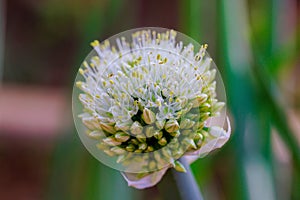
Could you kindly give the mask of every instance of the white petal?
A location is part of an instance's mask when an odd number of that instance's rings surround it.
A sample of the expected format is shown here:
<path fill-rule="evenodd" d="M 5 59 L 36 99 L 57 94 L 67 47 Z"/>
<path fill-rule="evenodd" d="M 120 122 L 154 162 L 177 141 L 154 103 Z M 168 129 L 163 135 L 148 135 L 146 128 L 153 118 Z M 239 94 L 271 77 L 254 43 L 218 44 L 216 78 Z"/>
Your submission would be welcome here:
<path fill-rule="evenodd" d="M 189 161 L 187 162 L 191 163 L 198 159 L 198 158 L 206 156 L 208 153 L 215 149 L 222 147 L 228 140 L 230 136 L 231 132 L 231 128 L 229 119 L 227 116 L 227 123 L 228 129 L 226 132 L 223 128 L 222 131 L 221 131 L 216 128 L 213 129 L 215 136 L 218 136 L 208 141 L 198 150 L 193 152 L 189 152 L 184 155 L 184 157 Z M 216 131 L 217 130 L 219 131 Z"/>
<path fill-rule="evenodd" d="M 139 189 L 143 189 L 151 187 L 157 184 L 162 178 L 164 174 L 165 174 L 169 167 L 167 167 L 157 171 L 153 172 L 148 175 L 144 176 L 145 177 L 139 178 L 138 179 L 137 174 L 131 173 L 127 173 L 123 172 L 121 173 L 127 182 L 129 187 L 130 186 Z"/>

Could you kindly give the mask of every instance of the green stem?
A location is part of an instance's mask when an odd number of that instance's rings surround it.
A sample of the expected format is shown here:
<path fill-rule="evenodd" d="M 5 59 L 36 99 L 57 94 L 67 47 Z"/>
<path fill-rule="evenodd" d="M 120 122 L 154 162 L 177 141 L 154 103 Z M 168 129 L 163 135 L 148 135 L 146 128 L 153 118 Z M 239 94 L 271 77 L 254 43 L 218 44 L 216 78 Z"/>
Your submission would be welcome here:
<path fill-rule="evenodd" d="M 174 169 L 171 169 L 173 177 L 174 177 L 175 181 L 181 197 L 181 199 L 186 200 L 203 200 L 203 198 L 195 179 L 191 171 L 190 167 L 188 163 L 185 158 L 180 158 L 179 160 L 184 166 L 186 170 L 186 173 L 179 172 Z"/>

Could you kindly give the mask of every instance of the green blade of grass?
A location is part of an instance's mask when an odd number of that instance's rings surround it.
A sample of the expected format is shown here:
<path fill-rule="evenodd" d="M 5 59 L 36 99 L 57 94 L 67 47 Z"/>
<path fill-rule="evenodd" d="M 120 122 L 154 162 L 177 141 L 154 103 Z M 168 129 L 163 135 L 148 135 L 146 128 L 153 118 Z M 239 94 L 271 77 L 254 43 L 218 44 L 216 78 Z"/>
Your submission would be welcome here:
<path fill-rule="evenodd" d="M 198 41 L 200 40 L 201 36 L 201 10 L 201 1 L 197 0 L 181 0 L 180 3 L 180 25 L 182 29 L 188 35 L 194 39 Z"/>
<path fill-rule="evenodd" d="M 272 174 L 270 171 L 272 164 L 269 158 L 270 151 L 270 135 L 269 120 L 264 124 L 260 123 L 260 119 L 265 115 L 260 116 L 260 111 L 259 107 L 260 103 L 253 82 L 255 82 L 255 77 L 252 76 L 252 66 L 251 68 L 252 57 L 249 40 L 249 35 L 248 9 L 245 1 L 235 0 L 227 1 L 223 0 L 221 4 L 221 20 L 222 27 L 221 38 L 224 55 L 227 75 L 226 80 L 228 88 L 228 101 L 235 119 L 235 133 L 233 140 L 235 144 L 239 170 L 241 187 L 237 191 L 241 195 L 238 199 L 271 199 L 275 198 Z M 264 177 L 264 191 L 253 177 Z M 260 137 L 266 137 L 266 140 L 261 140 Z M 261 156 L 265 154 L 268 156 Z"/>

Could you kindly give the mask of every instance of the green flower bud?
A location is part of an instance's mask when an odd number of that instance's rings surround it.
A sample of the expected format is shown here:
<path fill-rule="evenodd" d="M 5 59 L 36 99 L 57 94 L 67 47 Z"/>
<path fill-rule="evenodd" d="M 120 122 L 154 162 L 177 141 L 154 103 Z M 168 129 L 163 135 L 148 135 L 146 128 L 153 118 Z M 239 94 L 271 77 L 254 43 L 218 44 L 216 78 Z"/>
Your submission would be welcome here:
<path fill-rule="evenodd" d="M 116 124 L 115 127 L 116 130 L 120 130 L 125 132 L 129 130 L 132 124 L 131 120 L 130 122 L 125 122 Z"/>
<path fill-rule="evenodd" d="M 170 144 L 178 144 L 178 139 L 176 137 L 172 139 L 169 143 Z"/>
<path fill-rule="evenodd" d="M 197 119 L 199 116 L 199 114 L 188 113 L 187 115 L 186 113 L 186 118 L 193 120 Z"/>
<path fill-rule="evenodd" d="M 169 143 L 168 147 L 173 150 L 176 150 L 179 146 L 179 144 L 177 138 L 173 138 Z"/>
<path fill-rule="evenodd" d="M 179 130 L 179 125 L 177 121 L 175 120 L 170 120 L 166 122 L 165 126 L 165 130 L 170 133 L 173 132 L 177 132 L 175 131 Z"/>
<path fill-rule="evenodd" d="M 183 119 L 180 124 L 180 128 L 183 129 L 188 129 L 193 127 L 195 123 L 195 122 L 189 119 Z"/>
<path fill-rule="evenodd" d="M 101 142 L 96 145 L 98 149 L 102 150 L 109 149 L 109 147 L 106 143 L 102 142 Z"/>
<path fill-rule="evenodd" d="M 162 151 L 162 155 L 167 158 L 172 157 L 172 151 L 171 153 L 170 149 L 166 148 L 163 148 Z"/>
<path fill-rule="evenodd" d="M 210 112 L 203 112 L 205 113 L 201 113 L 200 116 L 200 121 L 204 121 L 208 119 L 210 116 Z"/>
<path fill-rule="evenodd" d="M 157 139 L 161 139 L 162 135 L 163 137 L 163 132 L 161 131 L 157 131 L 155 132 L 154 133 L 154 137 Z"/>
<path fill-rule="evenodd" d="M 137 149 L 133 152 L 138 153 L 142 153 L 144 151 L 141 149 Z"/>
<path fill-rule="evenodd" d="M 223 102 L 218 102 L 214 104 L 213 104 L 211 112 L 214 113 L 219 112 L 225 105 L 225 103 Z"/>
<path fill-rule="evenodd" d="M 172 151 L 174 157 L 178 157 L 183 155 L 184 152 L 180 147 L 176 149 L 177 150 Z"/>
<path fill-rule="evenodd" d="M 142 125 L 137 121 L 135 121 L 130 128 L 131 133 L 135 135 L 138 135 L 142 133 L 143 129 Z"/>
<path fill-rule="evenodd" d="M 208 75 L 207 83 L 211 83 L 215 78 L 216 73 L 216 69 L 210 69 L 212 70 L 208 71 L 209 72 Z"/>
<path fill-rule="evenodd" d="M 120 163 L 124 161 L 125 159 L 125 155 L 124 154 L 119 156 L 118 157 L 116 161 L 118 163 Z"/>
<path fill-rule="evenodd" d="M 162 137 L 158 142 L 158 144 L 162 145 L 160 146 L 165 146 L 167 143 L 167 141 L 165 137 Z"/>
<path fill-rule="evenodd" d="M 154 152 L 153 156 L 154 154 L 154 159 L 159 163 L 164 163 L 165 162 L 162 158 L 161 154 L 160 153 L 156 151 L 157 152 Z"/>
<path fill-rule="evenodd" d="M 117 146 L 113 147 L 110 149 L 110 150 L 115 153 L 119 155 L 122 154 L 124 154 L 126 151 L 124 149 Z"/>
<path fill-rule="evenodd" d="M 192 134 L 193 131 L 189 129 L 185 130 L 183 130 L 182 133 L 184 136 L 188 136 L 188 135 Z"/>
<path fill-rule="evenodd" d="M 195 149 L 197 149 L 197 147 L 193 139 L 187 138 L 186 137 L 183 141 L 184 143 Z"/>
<path fill-rule="evenodd" d="M 182 108 L 186 106 L 188 102 L 187 98 L 183 97 L 180 97 L 175 100 L 175 101 L 179 103 L 181 107 Z"/>
<path fill-rule="evenodd" d="M 199 149 L 201 147 L 203 143 L 203 139 L 199 139 L 196 144 Z"/>
<path fill-rule="evenodd" d="M 93 139 L 98 139 L 96 140 L 101 139 L 105 137 L 106 137 L 104 133 L 102 131 L 98 130 L 94 131 L 88 131 L 87 134 L 89 137 Z"/>
<path fill-rule="evenodd" d="M 156 118 L 155 113 L 150 110 L 146 108 L 144 108 L 142 115 L 142 117 L 143 121 L 147 124 L 151 124 L 155 122 Z"/>
<path fill-rule="evenodd" d="M 189 103 L 188 103 L 186 107 L 183 109 L 182 108 L 181 114 L 185 114 L 189 112 L 193 107 L 193 103 L 191 102 Z"/>
<path fill-rule="evenodd" d="M 185 174 L 186 170 L 185 168 L 177 159 L 174 163 L 175 166 L 174 167 L 176 171 L 180 172 L 184 172 Z"/>
<path fill-rule="evenodd" d="M 127 133 L 121 132 L 117 132 L 115 135 L 115 139 L 120 142 L 126 142 L 130 137 Z"/>
<path fill-rule="evenodd" d="M 144 173 L 139 173 L 135 176 L 139 179 L 140 179 L 150 174 L 147 172 Z"/>
<path fill-rule="evenodd" d="M 135 155 L 132 159 L 134 162 L 133 163 L 139 162 L 143 162 L 143 157 L 141 156 Z M 139 153 L 141 152 L 137 152 L 135 153 Z"/>
<path fill-rule="evenodd" d="M 200 106 L 200 110 L 201 114 L 203 112 L 209 112 L 211 107 L 212 106 L 208 103 L 205 103 Z"/>
<path fill-rule="evenodd" d="M 190 120 L 187 126 L 186 125 L 186 129 L 188 129 L 192 128 L 195 124 L 195 122 L 191 120 Z"/>
<path fill-rule="evenodd" d="M 161 130 L 164 128 L 165 124 L 165 120 L 160 120 L 162 121 L 156 121 L 156 123 L 155 124 L 158 129 Z"/>
<path fill-rule="evenodd" d="M 205 131 L 203 128 L 200 132 L 202 135 L 204 139 L 210 137 L 210 133 L 209 135 L 207 127 Z"/>
<path fill-rule="evenodd" d="M 106 154 L 112 157 L 115 156 L 115 153 L 109 150 L 103 150 Z"/>
<path fill-rule="evenodd" d="M 152 159 L 149 163 L 149 170 L 152 171 L 156 169 L 156 162 L 153 160 Z"/>
<path fill-rule="evenodd" d="M 100 122 L 99 124 L 101 128 L 102 129 L 107 132 L 112 134 L 116 132 L 116 130 L 115 130 L 113 125 L 111 124 Z"/>
<path fill-rule="evenodd" d="M 109 145 L 112 146 L 116 146 L 121 144 L 121 142 L 117 141 L 115 138 L 111 137 L 106 137 L 108 138 L 104 138 L 103 141 L 104 142 Z"/>
<path fill-rule="evenodd" d="M 197 145 L 195 143 L 193 139 L 190 139 L 189 141 L 190 145 L 193 149 L 197 149 Z"/>
<path fill-rule="evenodd" d="M 197 140 L 202 140 L 203 139 L 203 135 L 199 132 L 198 131 L 195 135 L 194 140 L 199 141 Z"/>
<path fill-rule="evenodd" d="M 130 152 L 133 152 L 135 149 L 134 145 L 130 144 L 127 146 L 126 145 L 126 150 Z"/>
<path fill-rule="evenodd" d="M 136 138 L 138 141 L 144 143 L 142 142 L 146 142 L 146 136 L 142 134 L 138 135 L 137 134 Z"/>
<path fill-rule="evenodd" d="M 124 164 L 124 162 L 128 161 L 127 162 L 129 161 L 130 163 L 130 158 L 132 157 L 132 153 L 130 153 L 124 154 L 126 153 L 123 154 L 118 156 L 117 161 L 115 162 L 119 163 L 123 162 L 121 163 Z"/>
<path fill-rule="evenodd" d="M 146 150 L 146 152 L 150 152 L 154 151 L 154 148 L 152 146 L 148 146 Z"/>
<path fill-rule="evenodd" d="M 82 121 L 85 126 L 89 129 L 92 130 L 99 129 L 99 125 L 97 120 L 93 117 L 88 117 L 90 118 L 82 118 Z"/>
<path fill-rule="evenodd" d="M 153 136 L 155 131 L 155 130 L 153 126 L 147 126 L 145 129 L 145 134 L 147 138 L 149 138 Z"/>
<path fill-rule="evenodd" d="M 145 143 L 140 143 L 139 145 L 139 149 L 144 150 L 147 148 L 147 144 Z"/>
<path fill-rule="evenodd" d="M 180 135 L 180 131 L 178 130 L 179 131 L 171 132 L 170 135 L 174 137 L 179 137 Z"/>
<path fill-rule="evenodd" d="M 203 104 L 207 100 L 208 96 L 208 95 L 203 93 L 197 96 L 196 97 L 193 101 L 192 99 L 192 102 L 193 106 L 192 106 L 193 108 L 198 107 Z"/>
<path fill-rule="evenodd" d="M 196 122 L 192 129 L 192 130 L 196 132 L 196 131 L 201 130 L 204 126 L 204 122 Z"/>
<path fill-rule="evenodd" d="M 172 154 L 174 152 L 169 151 L 171 150 L 167 148 L 163 148 L 162 150 L 162 154 L 163 154 L 165 160 L 169 163 L 173 163 L 174 160 Z"/>
<path fill-rule="evenodd" d="M 140 142 L 136 139 L 134 138 L 130 140 L 130 143 L 136 145 L 140 144 L 138 143 Z"/>

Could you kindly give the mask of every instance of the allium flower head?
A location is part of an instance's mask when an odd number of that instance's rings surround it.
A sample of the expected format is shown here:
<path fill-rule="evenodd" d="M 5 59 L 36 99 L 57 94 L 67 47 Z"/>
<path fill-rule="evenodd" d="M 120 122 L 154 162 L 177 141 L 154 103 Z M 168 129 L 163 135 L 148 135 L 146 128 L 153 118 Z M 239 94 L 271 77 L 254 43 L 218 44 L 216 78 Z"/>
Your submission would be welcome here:
<path fill-rule="evenodd" d="M 169 167 L 173 167 L 179 171 L 186 171 L 178 160 L 181 156 L 186 156 L 193 160 L 208 153 L 214 149 L 222 146 L 228 139 L 230 133 L 222 129 L 225 116 L 224 90 L 222 83 L 216 82 L 217 70 L 212 60 L 206 52 L 207 45 L 198 46 L 197 43 L 180 40 L 183 36 L 177 37 L 177 31 L 161 29 L 158 31 L 150 29 L 131 31 L 131 37 L 116 36 L 100 44 L 97 40 L 91 43 L 94 49 L 86 59 L 79 70 L 73 96 L 73 108 L 76 125 L 81 139 L 89 151 L 104 164 L 124 172 L 124 176 L 130 185 L 139 188 L 149 187 L 157 182 Z M 219 83 L 221 90 L 221 101 L 216 91 Z M 82 107 L 78 108 L 76 102 L 79 98 Z"/>

